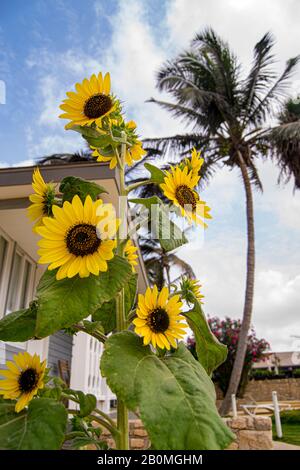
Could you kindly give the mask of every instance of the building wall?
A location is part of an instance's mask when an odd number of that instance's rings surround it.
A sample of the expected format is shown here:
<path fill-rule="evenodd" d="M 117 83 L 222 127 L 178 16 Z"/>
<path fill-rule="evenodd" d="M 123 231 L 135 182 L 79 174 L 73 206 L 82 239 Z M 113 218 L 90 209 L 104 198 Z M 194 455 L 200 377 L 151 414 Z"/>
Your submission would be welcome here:
<path fill-rule="evenodd" d="M 60 331 L 50 336 L 49 340 L 48 359 L 47 363 L 48 367 L 51 367 L 51 374 L 59 376 L 58 361 L 60 360 L 67 361 L 69 366 L 69 370 L 71 371 L 72 354 L 73 337 L 68 335 Z"/>
<path fill-rule="evenodd" d="M 20 353 L 18 352 L 23 352 L 24 350 L 14 346 L 10 344 L 5 344 L 5 362 L 9 360 L 12 361 L 13 359 L 13 355 Z"/>

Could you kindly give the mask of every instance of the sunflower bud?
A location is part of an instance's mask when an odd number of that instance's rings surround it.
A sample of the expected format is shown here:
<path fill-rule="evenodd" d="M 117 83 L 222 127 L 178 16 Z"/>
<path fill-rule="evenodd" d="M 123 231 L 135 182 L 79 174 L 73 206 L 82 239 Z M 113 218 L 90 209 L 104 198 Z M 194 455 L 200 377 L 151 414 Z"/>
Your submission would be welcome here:
<path fill-rule="evenodd" d="M 185 277 L 183 277 L 181 281 L 180 288 L 182 292 L 182 298 L 183 298 L 189 303 L 194 303 L 195 299 L 199 301 L 198 302 L 202 304 L 202 300 L 205 296 L 201 294 L 201 287 L 202 287 L 199 283 L 199 281 L 195 280 Z"/>

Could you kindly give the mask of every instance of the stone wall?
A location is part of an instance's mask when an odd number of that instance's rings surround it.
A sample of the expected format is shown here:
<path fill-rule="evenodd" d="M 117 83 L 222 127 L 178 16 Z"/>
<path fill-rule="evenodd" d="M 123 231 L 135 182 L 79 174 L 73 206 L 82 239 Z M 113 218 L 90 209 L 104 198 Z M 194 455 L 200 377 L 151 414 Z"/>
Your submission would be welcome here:
<path fill-rule="evenodd" d="M 272 401 L 272 391 L 277 391 L 278 399 L 282 401 L 283 400 L 300 400 L 300 378 L 287 378 L 289 379 L 255 380 L 251 380 L 248 384 L 246 388 L 246 394 L 251 395 L 255 398 L 256 401 Z"/>
<path fill-rule="evenodd" d="M 272 428 L 271 419 L 268 417 L 256 417 L 244 416 L 246 417 L 229 418 L 225 418 L 226 423 L 236 435 L 236 440 L 229 446 L 228 450 L 269 450 L 273 448 L 272 437 Z M 131 420 L 129 424 L 130 448 L 134 450 L 144 450 L 150 448 L 150 442 L 141 420 Z M 103 434 L 107 439 L 108 444 L 110 447 L 114 447 L 114 442 L 104 430 Z"/>
<path fill-rule="evenodd" d="M 242 416 L 235 418 L 225 418 L 226 423 L 236 435 L 236 440 L 229 446 L 228 450 L 269 450 L 273 449 L 272 432 L 272 425 L 271 418 L 259 416 L 252 417 L 248 416 Z"/>
<path fill-rule="evenodd" d="M 247 384 L 244 396 L 244 400 L 239 400 L 240 403 L 249 403 L 249 400 L 262 401 L 272 401 L 272 391 L 277 391 L 278 399 L 279 401 L 294 400 L 300 400 L 300 378 L 289 378 L 287 379 L 278 379 L 252 380 Z M 216 385 L 216 391 L 218 403 L 224 397 L 221 391 Z"/>

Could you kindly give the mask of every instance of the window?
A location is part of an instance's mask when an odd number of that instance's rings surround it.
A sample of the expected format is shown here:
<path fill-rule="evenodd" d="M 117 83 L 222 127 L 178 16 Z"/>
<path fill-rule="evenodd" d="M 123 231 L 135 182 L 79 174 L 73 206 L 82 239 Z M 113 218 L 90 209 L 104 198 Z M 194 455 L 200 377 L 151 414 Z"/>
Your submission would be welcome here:
<path fill-rule="evenodd" d="M 0 318 L 4 315 L 16 310 L 22 309 L 27 307 L 33 296 L 35 269 L 36 266 L 32 259 L 11 239 L 7 236 L 4 232 L 0 231 Z"/>
<path fill-rule="evenodd" d="M 21 292 L 20 303 L 20 308 L 26 308 L 28 305 L 31 299 L 31 285 L 33 270 L 33 266 L 29 261 L 25 259 L 23 276 L 23 280 Z"/>
<path fill-rule="evenodd" d="M 0 286 L 1 284 L 3 275 L 5 259 L 6 258 L 7 248 L 8 243 L 6 239 L 2 236 L 0 234 Z"/>

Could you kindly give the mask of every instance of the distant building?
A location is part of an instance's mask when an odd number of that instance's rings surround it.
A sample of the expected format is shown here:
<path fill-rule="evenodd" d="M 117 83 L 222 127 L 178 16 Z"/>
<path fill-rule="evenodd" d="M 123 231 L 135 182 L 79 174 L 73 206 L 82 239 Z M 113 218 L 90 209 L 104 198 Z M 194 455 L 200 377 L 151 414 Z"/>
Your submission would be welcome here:
<path fill-rule="evenodd" d="M 252 368 L 255 370 L 259 369 L 263 369 L 273 371 L 277 374 L 291 372 L 295 369 L 300 369 L 300 351 L 293 351 L 291 352 L 278 352 L 266 353 L 264 358 L 256 363 L 253 364 Z"/>

